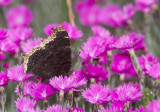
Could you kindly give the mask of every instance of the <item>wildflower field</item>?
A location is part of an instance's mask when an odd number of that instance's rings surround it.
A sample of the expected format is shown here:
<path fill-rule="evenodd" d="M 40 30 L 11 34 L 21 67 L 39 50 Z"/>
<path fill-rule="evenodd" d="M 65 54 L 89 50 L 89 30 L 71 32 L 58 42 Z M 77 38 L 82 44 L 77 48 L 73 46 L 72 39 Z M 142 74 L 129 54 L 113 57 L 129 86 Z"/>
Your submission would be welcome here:
<path fill-rule="evenodd" d="M 160 112 L 160 65 L 159 61 L 160 53 L 160 1 L 156 0 L 0 0 L 0 112 L 86 112 Z"/>

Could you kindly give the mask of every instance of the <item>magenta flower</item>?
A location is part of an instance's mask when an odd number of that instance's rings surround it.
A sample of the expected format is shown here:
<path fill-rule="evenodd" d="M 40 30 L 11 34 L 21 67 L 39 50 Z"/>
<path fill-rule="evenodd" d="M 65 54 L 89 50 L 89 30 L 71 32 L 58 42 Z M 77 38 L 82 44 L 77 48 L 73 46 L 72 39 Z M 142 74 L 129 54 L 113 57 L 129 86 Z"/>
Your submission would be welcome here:
<path fill-rule="evenodd" d="M 122 112 L 123 108 L 119 108 L 116 106 L 117 107 L 112 107 L 108 108 L 104 109 L 106 108 L 103 108 L 97 112 Z"/>
<path fill-rule="evenodd" d="M 0 40 L 2 40 L 6 38 L 7 38 L 7 30 L 3 28 L 0 28 Z"/>
<path fill-rule="evenodd" d="M 49 36 L 50 35 L 52 34 L 52 29 L 51 31 L 52 28 L 60 26 L 60 24 L 49 24 L 45 26 L 43 30 L 44 30 L 45 34 Z"/>
<path fill-rule="evenodd" d="M 0 2 L 0 6 L 7 6 L 11 4 L 14 0 L 1 0 Z"/>
<path fill-rule="evenodd" d="M 89 64 L 90 65 L 86 65 L 85 67 L 86 71 L 85 77 L 88 79 L 93 78 L 95 78 L 96 82 L 102 81 L 108 78 L 108 74 L 107 70 L 104 66 L 100 65 L 97 65 L 97 66 Z"/>
<path fill-rule="evenodd" d="M 154 78 L 159 79 L 160 79 L 160 64 L 158 63 L 159 64 L 155 64 L 151 66 L 148 70 L 148 75 Z"/>
<path fill-rule="evenodd" d="M 113 4 L 107 4 L 105 7 L 104 5 L 100 12 L 98 18 L 99 22 L 103 24 L 107 25 L 111 27 L 120 27 L 126 25 L 127 21 L 126 20 L 125 14 L 120 7 L 120 6 L 116 4 L 112 5 Z M 107 16 L 106 14 L 107 12 Z"/>
<path fill-rule="evenodd" d="M 79 87 L 86 84 L 86 80 L 84 78 L 82 79 L 75 75 L 71 75 L 70 77 L 64 76 L 66 77 L 61 76 L 57 77 L 52 77 L 54 78 L 50 79 L 50 83 L 53 87 L 54 88 L 60 92 L 62 91 L 65 92 L 71 90 L 75 90 L 75 88 Z"/>
<path fill-rule="evenodd" d="M 125 53 L 121 53 L 117 54 L 114 54 L 113 57 L 112 61 L 111 66 L 112 71 L 119 74 L 128 74 L 132 75 L 137 76 L 137 74 L 135 70 L 134 71 L 134 66 L 133 65 L 130 57 L 129 54 Z"/>
<path fill-rule="evenodd" d="M 148 1 L 144 0 L 135 0 L 136 8 L 144 13 L 148 14 L 149 13 L 152 11 L 152 8 L 157 7 L 158 1 L 159 0 L 146 0 Z"/>
<path fill-rule="evenodd" d="M 7 70 L 8 70 L 9 66 L 9 63 L 7 62 L 3 64 L 4 69 Z"/>
<path fill-rule="evenodd" d="M 33 75 L 34 74 L 28 74 L 26 75 L 24 71 L 24 66 L 22 65 L 17 65 L 9 69 L 8 74 L 7 74 L 9 78 L 11 81 L 22 82 L 26 80 L 27 79 L 31 78 Z"/>
<path fill-rule="evenodd" d="M 30 111 L 35 109 L 34 108 L 36 105 L 37 104 L 36 101 L 33 100 L 25 97 L 21 98 L 18 98 L 16 102 L 15 100 L 17 111 L 26 112 L 32 112 Z"/>
<path fill-rule="evenodd" d="M 86 60 L 90 60 L 92 58 L 98 58 L 99 54 L 100 55 L 105 51 L 106 47 L 106 43 L 104 42 L 106 42 L 104 38 L 96 37 L 90 37 L 85 41 L 87 42 L 84 42 L 82 46 L 82 50 L 79 50 L 79 55 Z"/>
<path fill-rule="evenodd" d="M 87 111 L 83 111 L 85 110 L 77 107 L 73 107 L 71 110 L 73 111 L 71 112 L 85 112 Z"/>
<path fill-rule="evenodd" d="M 23 43 L 22 48 L 23 52 L 25 53 L 29 52 L 32 48 L 37 46 L 42 42 L 40 41 L 44 39 L 42 38 L 33 38 L 35 39 L 30 39 Z"/>
<path fill-rule="evenodd" d="M 151 111 L 147 111 L 147 109 L 142 106 L 140 106 L 140 107 L 135 109 L 133 112 L 149 112 Z M 152 112 L 154 112 L 153 110 Z"/>
<path fill-rule="evenodd" d="M 78 11 L 81 24 L 87 26 L 99 25 L 97 24 L 99 23 L 97 14 L 99 14 L 100 10 L 101 10 L 99 6 L 97 5 L 88 6 L 84 5 L 81 10 Z"/>
<path fill-rule="evenodd" d="M 20 49 L 20 45 L 16 45 L 18 44 L 12 42 L 8 37 L 7 39 L 6 39 L 1 42 L 0 43 L 0 48 L 1 52 L 13 54 L 12 55 L 19 53 Z"/>
<path fill-rule="evenodd" d="M 31 11 L 27 6 L 23 5 L 20 5 L 13 7 L 8 10 L 6 14 L 6 20 L 8 24 L 8 25 L 10 28 L 23 27 L 28 27 L 32 21 L 33 19 L 33 15 Z"/>
<path fill-rule="evenodd" d="M 112 93 L 112 100 L 115 101 L 120 101 L 125 103 L 128 102 L 133 102 L 141 100 L 141 98 L 143 94 L 140 89 L 140 87 L 138 83 L 134 84 L 135 83 L 127 83 L 129 84 L 124 84 L 114 89 Z"/>
<path fill-rule="evenodd" d="M 70 39 L 75 40 L 80 38 L 84 35 L 83 34 L 80 30 L 78 30 L 77 26 L 73 26 L 72 24 L 65 22 L 63 23 L 62 24 L 63 28 L 64 27 L 68 34 Z"/>
<path fill-rule="evenodd" d="M 23 81 L 23 86 L 24 96 L 30 96 L 31 93 L 33 89 L 34 83 L 35 82 L 29 81 L 25 81 L 24 83 Z M 15 91 L 18 96 L 19 94 L 19 86 L 18 84 Z"/>
<path fill-rule="evenodd" d="M 1 71 L 0 74 L 0 88 L 2 86 L 6 86 L 8 84 L 9 80 L 8 75 L 7 77 L 7 72 L 5 72 Z"/>
<path fill-rule="evenodd" d="M 159 112 L 160 108 L 159 104 L 160 106 L 160 99 L 157 100 L 155 100 L 153 101 L 148 103 L 146 107 L 147 111 L 148 112 Z"/>
<path fill-rule="evenodd" d="M 47 35 L 51 35 L 52 31 L 51 28 L 58 27 L 59 26 L 63 26 L 67 32 L 69 36 L 70 39 L 75 40 L 80 38 L 84 35 L 83 34 L 80 30 L 78 30 L 77 26 L 73 26 L 72 24 L 65 22 L 61 24 L 51 24 L 47 25 L 44 29 L 44 31 Z"/>
<path fill-rule="evenodd" d="M 142 44 L 144 40 L 145 36 L 141 34 L 131 33 L 129 33 L 129 34 L 121 36 L 115 43 L 115 47 L 118 49 L 123 50 L 131 49 L 135 47 L 141 43 Z"/>
<path fill-rule="evenodd" d="M 111 91 L 108 86 L 104 86 L 96 84 L 91 84 L 90 89 L 86 89 L 86 90 L 82 92 L 82 96 L 88 101 L 93 104 L 98 104 L 102 105 L 107 103 L 107 102 L 111 100 Z"/>
<path fill-rule="evenodd" d="M 48 109 L 43 112 L 68 112 L 68 109 L 63 109 L 61 106 L 57 105 L 53 105 L 49 107 L 48 108 Z"/>
<path fill-rule="evenodd" d="M 138 60 L 140 64 L 140 66 L 144 73 L 147 74 L 148 69 L 154 65 L 154 64 L 158 64 L 159 60 L 158 57 L 151 56 L 153 55 L 149 53 L 145 54 L 147 55 L 142 55 L 142 56 L 138 58 Z"/>
<path fill-rule="evenodd" d="M 44 100 L 48 99 L 48 97 L 53 95 L 56 91 L 52 88 L 52 86 L 48 84 L 44 84 L 39 82 L 40 83 L 36 83 L 33 85 L 32 86 L 30 89 L 32 90 L 29 91 L 31 96 L 36 100 L 39 101 L 40 100 Z M 30 84 L 29 86 L 31 86 Z"/>
<path fill-rule="evenodd" d="M 0 53 L 0 61 L 4 60 L 6 57 L 7 56 L 3 53 Z M 0 50 L 1 50 L 1 49 L 0 48 Z"/>
<path fill-rule="evenodd" d="M 128 3 L 130 4 L 125 4 L 127 5 L 123 6 L 123 10 L 126 17 L 124 18 L 126 18 L 126 22 L 129 23 L 129 22 L 135 14 L 136 12 L 136 10 L 132 3 Z"/>
<path fill-rule="evenodd" d="M 110 37 L 110 32 L 106 29 L 100 26 L 93 26 L 91 29 L 94 35 L 96 36 L 105 38 Z"/>

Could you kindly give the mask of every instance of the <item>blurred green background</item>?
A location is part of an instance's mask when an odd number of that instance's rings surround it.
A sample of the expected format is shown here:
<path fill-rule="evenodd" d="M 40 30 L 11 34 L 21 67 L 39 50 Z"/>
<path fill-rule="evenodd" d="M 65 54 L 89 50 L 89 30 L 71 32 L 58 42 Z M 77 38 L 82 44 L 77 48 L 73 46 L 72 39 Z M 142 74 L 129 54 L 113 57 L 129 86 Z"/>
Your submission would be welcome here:
<path fill-rule="evenodd" d="M 0 7 L 0 27 L 7 27 L 5 19 L 5 14 L 3 10 L 5 10 L 9 8 L 10 7 L 20 4 L 25 4 L 30 7 L 30 8 L 33 12 L 34 16 L 34 20 L 31 25 L 31 26 L 34 30 L 35 34 L 35 37 L 44 37 L 46 36 L 43 31 L 43 27 L 44 28 L 46 24 L 55 23 L 61 23 L 65 21 L 68 21 L 69 23 L 68 15 L 68 11 L 66 3 L 66 0 L 36 0 L 33 2 L 26 2 L 22 0 L 15 0 L 10 6 L 6 7 Z M 146 40 L 147 44 L 147 48 L 153 53 L 153 55 L 160 57 L 160 25 L 159 27 L 160 22 L 158 18 L 153 15 L 155 14 L 150 14 L 146 21 L 146 22 L 148 25 L 149 26 L 145 28 L 145 35 L 147 36 Z M 4 88 L 6 88 L 7 100 L 6 106 L 7 112 L 16 112 L 15 105 L 14 101 L 15 101 L 17 96 L 14 94 L 16 84 L 12 82 L 11 81 L 9 85 Z M 82 41 L 85 41 L 86 37 L 87 39 L 89 35 L 92 35 L 90 28 L 91 27 L 85 27 L 80 24 L 77 14 L 75 13 L 76 16 L 75 21 L 77 26 L 83 31 L 84 35 L 82 39 Z M 134 19 L 134 23 L 138 26 L 138 25 L 143 23 L 144 21 L 144 15 L 141 13 L 139 12 L 135 15 Z M 73 44 L 72 49 L 75 55 L 76 61 L 77 59 L 78 55 L 78 50 L 80 47 L 82 43 L 83 42 L 78 41 Z M 126 3 L 130 2 L 134 3 L 134 0 L 107 0 L 106 3 L 118 3 L 122 5 L 126 4 Z M 14 62 L 13 62 L 10 58 L 5 61 L 9 61 L 12 67 Z M 115 35 L 115 29 L 111 28 L 108 29 Z M 73 68 L 79 68 L 78 64 L 73 63 Z M 121 34 L 124 33 L 124 29 L 122 27 L 120 35 Z M 139 32 L 143 32 L 137 26 L 138 33 Z M 78 0 L 72 0 L 73 1 L 73 5 Z M 104 26 L 107 28 L 109 27 Z M 74 5 L 73 8 L 74 10 Z"/>

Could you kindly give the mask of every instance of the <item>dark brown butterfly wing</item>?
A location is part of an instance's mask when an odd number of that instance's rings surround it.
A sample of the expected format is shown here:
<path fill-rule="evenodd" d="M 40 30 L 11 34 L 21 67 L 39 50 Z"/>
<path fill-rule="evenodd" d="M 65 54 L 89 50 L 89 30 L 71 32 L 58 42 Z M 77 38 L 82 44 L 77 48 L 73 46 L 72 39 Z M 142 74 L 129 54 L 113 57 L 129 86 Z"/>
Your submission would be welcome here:
<path fill-rule="evenodd" d="M 43 80 L 47 80 L 52 77 L 55 76 L 64 75 L 68 75 L 69 72 L 71 67 L 71 54 L 70 41 L 67 33 L 63 27 L 57 27 L 53 29 L 53 34 L 46 39 L 42 41 L 40 45 L 32 49 L 31 51 L 24 55 L 24 64 L 25 70 L 27 74 L 30 73 L 34 74 L 39 77 L 43 78 Z"/>

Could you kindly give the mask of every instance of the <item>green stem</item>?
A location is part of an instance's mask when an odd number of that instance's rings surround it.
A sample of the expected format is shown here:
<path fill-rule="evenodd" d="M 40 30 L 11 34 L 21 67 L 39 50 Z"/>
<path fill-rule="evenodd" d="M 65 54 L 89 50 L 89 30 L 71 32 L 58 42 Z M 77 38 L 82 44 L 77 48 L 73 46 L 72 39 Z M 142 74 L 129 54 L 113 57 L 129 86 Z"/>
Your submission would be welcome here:
<path fill-rule="evenodd" d="M 129 51 L 129 52 L 133 65 L 136 72 L 138 74 L 139 80 L 141 91 L 143 91 L 144 83 L 144 76 L 142 71 L 140 67 L 140 65 L 138 61 L 137 57 L 133 49 L 132 49 L 130 50 Z"/>

